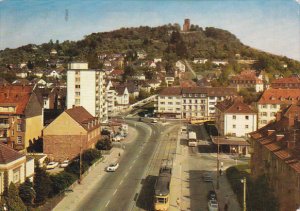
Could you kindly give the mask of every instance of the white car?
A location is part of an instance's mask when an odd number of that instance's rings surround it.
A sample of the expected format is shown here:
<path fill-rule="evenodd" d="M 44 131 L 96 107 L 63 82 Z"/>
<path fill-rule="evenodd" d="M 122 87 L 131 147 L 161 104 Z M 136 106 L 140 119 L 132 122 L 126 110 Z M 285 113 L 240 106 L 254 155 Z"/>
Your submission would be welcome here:
<path fill-rule="evenodd" d="M 218 211 L 218 202 L 215 200 L 209 200 L 208 205 L 208 210 L 211 211 Z"/>
<path fill-rule="evenodd" d="M 119 166 L 119 163 L 114 163 L 110 164 L 107 168 L 106 166 L 106 171 L 108 172 L 112 172 L 116 171 Z"/>
<path fill-rule="evenodd" d="M 46 169 L 53 169 L 57 167 L 58 166 L 58 162 L 51 162 L 47 164 Z"/>
<path fill-rule="evenodd" d="M 60 165 L 61 168 L 64 168 L 68 166 L 69 162 L 69 160 L 64 160 Z"/>

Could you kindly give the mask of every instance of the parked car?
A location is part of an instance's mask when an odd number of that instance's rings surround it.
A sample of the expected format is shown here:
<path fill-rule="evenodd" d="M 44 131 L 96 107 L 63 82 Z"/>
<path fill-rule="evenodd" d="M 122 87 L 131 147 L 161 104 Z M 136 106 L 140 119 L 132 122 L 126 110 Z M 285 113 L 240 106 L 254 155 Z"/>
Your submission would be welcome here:
<path fill-rule="evenodd" d="M 106 171 L 109 172 L 113 172 L 117 170 L 119 166 L 119 163 L 114 163 L 110 164 L 107 168 L 106 166 Z"/>
<path fill-rule="evenodd" d="M 64 168 L 68 166 L 69 162 L 69 160 L 64 160 L 60 165 L 61 168 Z"/>
<path fill-rule="evenodd" d="M 157 123 L 158 121 L 156 119 L 152 119 L 151 123 Z"/>
<path fill-rule="evenodd" d="M 58 166 L 58 162 L 51 162 L 47 164 L 46 169 L 53 169 L 57 167 Z"/>
<path fill-rule="evenodd" d="M 217 196 L 215 191 L 214 190 L 210 190 L 208 193 L 208 197 L 207 195 L 208 199 L 209 200 L 217 200 Z"/>
<path fill-rule="evenodd" d="M 208 205 L 208 210 L 211 211 L 218 211 L 218 202 L 215 200 L 209 200 Z"/>
<path fill-rule="evenodd" d="M 213 181 L 212 177 L 210 173 L 207 172 L 203 174 L 203 178 L 204 182 L 213 182 Z"/>

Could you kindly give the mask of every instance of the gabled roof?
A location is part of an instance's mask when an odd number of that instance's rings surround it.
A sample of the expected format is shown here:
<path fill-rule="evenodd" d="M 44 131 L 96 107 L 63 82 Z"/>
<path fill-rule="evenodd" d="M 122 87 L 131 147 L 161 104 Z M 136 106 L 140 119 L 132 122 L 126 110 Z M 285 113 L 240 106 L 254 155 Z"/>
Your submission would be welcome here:
<path fill-rule="evenodd" d="M 272 89 L 272 88 L 264 91 L 261 97 L 258 102 L 258 104 L 294 104 L 300 101 L 300 89 L 287 89 L 289 90 L 283 89 Z"/>
<path fill-rule="evenodd" d="M 20 114 L 24 114 L 25 110 L 26 107 L 28 103 L 33 90 L 33 86 L 13 85 L 8 85 L 4 86 L 0 86 L 0 105 L 3 106 L 15 106 L 17 111 L 13 112 L 8 112 L 11 113 Z M 3 112 L 0 112 L 1 113 L 3 114 Z"/>
<path fill-rule="evenodd" d="M 10 147 L 4 144 L 0 143 L 0 164 L 7 164 L 20 158 L 24 156 L 25 155 L 23 155 Z"/>
<path fill-rule="evenodd" d="M 83 127 L 87 130 L 89 130 L 91 129 L 87 127 L 87 123 L 88 123 L 93 120 L 97 118 L 95 117 L 93 117 L 84 107 L 80 106 L 76 106 L 76 107 L 68 109 L 65 112 L 73 119 Z"/>
<path fill-rule="evenodd" d="M 115 69 L 109 74 L 112 75 L 123 75 L 124 74 L 124 70 L 116 69 Z"/>
<path fill-rule="evenodd" d="M 176 96 L 181 94 L 181 88 L 179 87 L 167 87 L 163 89 L 160 93 L 160 95 L 171 96 Z"/>
<path fill-rule="evenodd" d="M 225 113 L 232 113 L 247 114 L 247 113 L 251 114 L 255 114 L 256 112 L 251 109 L 247 104 L 243 103 L 241 99 L 235 98 L 233 99 L 228 99 L 221 102 L 217 103 L 216 108 L 217 108 L 221 111 Z"/>
<path fill-rule="evenodd" d="M 288 78 L 282 78 L 276 79 L 272 82 L 272 86 L 274 84 L 300 84 L 300 79 L 297 77 L 286 77 Z"/>
<path fill-rule="evenodd" d="M 237 96 L 237 90 L 236 88 L 226 87 L 209 87 L 207 88 L 208 94 L 208 96 L 217 96 L 215 97 L 222 96 Z"/>

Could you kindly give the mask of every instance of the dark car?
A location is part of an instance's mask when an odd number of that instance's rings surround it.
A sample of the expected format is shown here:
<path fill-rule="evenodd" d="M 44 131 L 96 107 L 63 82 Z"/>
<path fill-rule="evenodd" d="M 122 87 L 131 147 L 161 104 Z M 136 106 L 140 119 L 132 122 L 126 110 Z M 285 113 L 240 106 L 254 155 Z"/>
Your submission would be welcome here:
<path fill-rule="evenodd" d="M 217 200 L 217 196 L 215 191 L 213 190 L 211 190 L 209 191 L 207 196 L 208 200 Z"/>

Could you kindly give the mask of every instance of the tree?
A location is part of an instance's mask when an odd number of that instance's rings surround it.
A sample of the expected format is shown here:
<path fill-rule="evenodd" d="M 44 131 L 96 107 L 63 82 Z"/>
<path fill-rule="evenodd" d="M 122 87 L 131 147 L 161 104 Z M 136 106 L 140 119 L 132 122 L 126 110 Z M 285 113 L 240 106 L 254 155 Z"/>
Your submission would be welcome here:
<path fill-rule="evenodd" d="M 90 166 L 97 160 L 102 156 L 100 151 L 96 149 L 88 149 L 84 151 L 82 155 L 82 157 L 83 161 L 87 163 Z"/>
<path fill-rule="evenodd" d="M 131 66 L 125 66 L 123 77 L 123 79 L 124 81 L 128 79 L 130 77 L 134 76 L 136 72 L 133 67 L 134 66 L 129 65 Z"/>
<path fill-rule="evenodd" d="M 68 172 L 63 171 L 58 174 L 55 175 L 51 175 L 50 177 L 52 184 L 52 191 L 50 195 L 53 196 L 61 192 L 67 188 L 74 182 L 77 180 L 76 175 L 72 174 Z"/>
<path fill-rule="evenodd" d="M 38 204 L 43 204 L 51 191 L 51 181 L 49 175 L 45 170 L 45 169 L 38 167 L 35 168 L 34 183 L 34 189 L 36 193 L 35 203 L 36 202 Z"/>
<path fill-rule="evenodd" d="M 8 210 L 17 211 L 22 211 L 27 210 L 27 209 L 22 200 L 19 196 L 18 190 L 15 185 L 15 184 L 11 182 L 8 189 L 4 192 L 4 200 L 8 209 Z"/>
<path fill-rule="evenodd" d="M 99 150 L 110 150 L 112 148 L 112 144 L 110 140 L 107 138 L 103 140 L 99 140 L 96 144 L 96 148 Z"/>
<path fill-rule="evenodd" d="M 33 184 L 27 177 L 25 181 L 25 182 L 20 185 L 19 188 L 19 195 L 23 202 L 28 206 L 29 206 L 33 205 L 36 194 L 33 188 Z"/>

